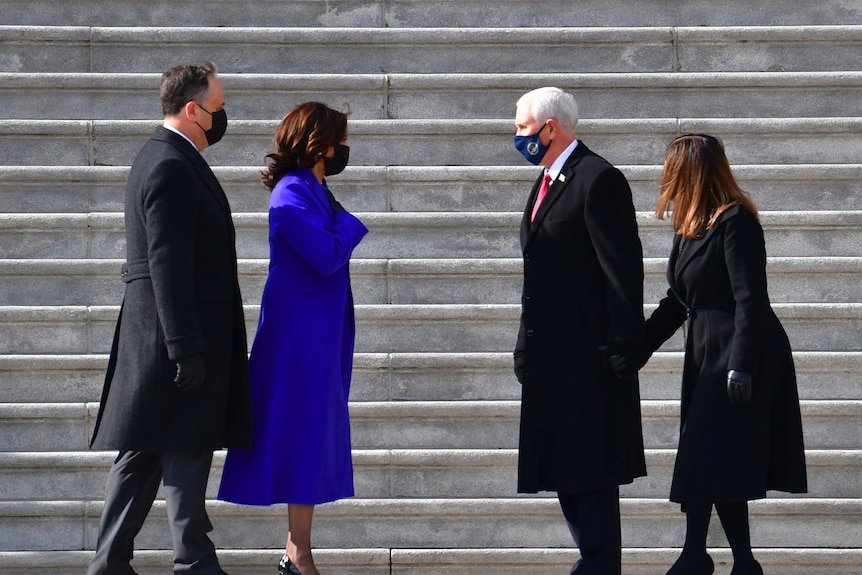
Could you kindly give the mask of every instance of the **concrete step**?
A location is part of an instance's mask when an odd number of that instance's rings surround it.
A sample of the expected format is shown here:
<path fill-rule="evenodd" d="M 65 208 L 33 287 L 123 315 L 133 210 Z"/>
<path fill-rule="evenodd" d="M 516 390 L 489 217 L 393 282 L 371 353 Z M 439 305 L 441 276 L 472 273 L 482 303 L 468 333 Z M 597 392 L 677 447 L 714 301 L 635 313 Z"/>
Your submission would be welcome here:
<path fill-rule="evenodd" d="M 468 352 L 509 351 L 513 348 L 517 333 L 520 304 L 440 304 L 436 305 L 356 305 L 356 352 Z M 84 354 L 105 353 L 109 351 L 119 310 L 117 306 L 0 306 L 0 354 Z M 794 349 L 801 351 L 859 351 L 862 340 L 862 303 L 816 304 L 773 304 L 787 332 Z M 246 306 L 245 315 L 249 341 L 254 335 L 258 322 L 259 306 Z M 681 330 L 664 344 L 663 351 L 678 351 L 682 349 Z M 655 304 L 644 307 L 647 316 Z"/>
<path fill-rule="evenodd" d="M 558 575 L 567 571 L 579 559 L 576 549 L 567 548 L 407 549 L 402 548 L 346 549 L 319 549 L 314 550 L 316 564 L 331 575 L 488 575 L 492 573 L 496 575 Z M 830 549 L 774 548 L 755 548 L 754 553 L 766 572 L 787 575 L 859 575 L 858 565 L 862 562 L 862 549 Z M 65 572 L 84 572 L 93 551 L 18 551 L 0 553 L 0 575 L 30 575 L 43 572 L 45 563 Z M 222 568 L 245 575 L 270 575 L 280 556 L 280 549 L 219 549 L 218 554 Z M 664 575 L 679 555 L 678 548 L 624 548 L 622 552 L 623 571 L 630 575 Z M 171 551 L 144 550 L 135 552 L 134 567 L 140 575 L 160 575 L 171 567 Z M 724 547 L 710 547 L 709 552 L 715 563 L 718 573 L 729 573 L 732 563 L 731 551 Z"/>
<path fill-rule="evenodd" d="M 357 449 L 512 449 L 517 447 L 520 401 L 510 401 L 351 402 L 350 407 L 352 445 Z M 88 403 L 24 403 L 0 404 L 0 438 L 6 451 L 86 451 L 99 403 Z M 862 400 L 803 400 L 801 404 L 805 442 L 807 449 L 854 450 L 862 447 Z M 645 446 L 651 449 L 673 449 L 677 445 L 679 430 L 679 400 L 642 400 L 642 414 Z"/>
<path fill-rule="evenodd" d="M 523 56 L 528 51 L 541 50 L 541 70 L 548 72 L 793 71 L 862 69 L 862 57 L 856 45 L 862 38 L 862 26 L 831 26 L 701 27 L 617 27 L 555 28 L 552 34 L 540 27 L 466 28 L 379 28 L 170 27 L 0 26 L 0 72 L 162 72 L 175 64 L 177 52 L 184 52 L 189 61 L 211 60 L 222 65 L 227 73 L 265 73 L 275 69 L 283 73 L 305 73 L 311 61 L 319 73 L 506 73 L 535 71 L 536 63 Z"/>
<path fill-rule="evenodd" d="M 857 151 L 862 145 L 862 118 L 807 118 L 707 119 L 679 118 L 632 120 L 584 120 L 578 124 L 578 136 L 615 165 L 661 165 L 666 145 L 679 134 L 697 132 L 717 135 L 725 141 L 728 157 L 735 166 L 758 164 L 832 164 L 855 163 L 859 158 Z M 351 147 L 351 166 L 424 166 L 485 165 L 519 166 L 524 162 L 512 144 L 513 119 L 464 121 L 460 120 L 356 120 L 349 123 L 349 143 Z M 28 120 L 0 120 L 0 155 L 8 165 L 128 166 L 159 121 L 135 120 L 68 120 L 50 121 Z M 230 122 L 228 134 L 224 140 L 204 153 L 210 164 L 220 166 L 262 166 L 264 156 L 271 151 L 278 120 L 238 120 Z M 806 133 L 806 146 L 799 146 L 794 137 L 800 133 Z"/>
<path fill-rule="evenodd" d="M 456 3 L 446 0 L 334 0 L 324 3 L 314 0 L 285 0 L 261 2 L 256 0 L 218 0 L 200 1 L 198 10 L 191 12 L 171 1 L 163 0 L 143 6 L 136 0 L 116 0 L 107 5 L 100 0 L 79 0 L 72 5 L 48 0 L 4 0 L 4 23 L 19 25 L 150 26 L 218 26 L 425 27 L 442 26 L 461 27 L 540 26 L 555 27 L 560 25 L 560 14 L 571 14 L 570 23 L 581 26 L 655 26 L 684 25 L 691 26 L 857 24 L 862 23 L 862 7 L 840 0 L 825 0 L 814 5 L 805 0 L 785 0 L 781 10 L 771 10 L 744 0 L 726 0 L 718 10 L 709 0 L 659 2 L 620 0 L 594 0 L 580 4 L 576 13 L 572 13 L 569 0 L 532 0 L 528 3 L 508 0 L 472 0 Z"/>
<path fill-rule="evenodd" d="M 518 454 L 516 449 L 378 449 L 374 450 L 353 450 L 355 497 L 408 499 L 421 498 L 490 498 L 515 496 Z M 43 501 L 74 500 L 99 501 L 103 499 L 107 474 L 117 452 L 0 452 L 0 501 Z M 798 497 L 862 498 L 862 450 L 810 450 L 805 454 L 808 470 L 809 494 Z M 669 490 L 676 453 L 675 449 L 649 449 L 646 453 L 648 476 L 621 488 L 621 497 L 665 499 Z M 216 452 L 206 496 L 214 499 L 218 493 L 225 452 Z M 797 497 L 787 494 L 770 493 L 770 497 Z"/>
<path fill-rule="evenodd" d="M 351 280 L 355 304 L 511 304 L 520 302 L 524 266 L 520 258 L 494 258 L 490 259 L 354 259 L 351 263 Z M 0 301 L 9 306 L 62 305 L 112 305 L 122 300 L 124 285 L 118 277 L 123 259 L 17 259 L 0 261 Z M 775 303 L 819 303 L 862 302 L 862 257 L 823 257 L 807 258 L 780 257 L 767 259 L 770 300 Z M 244 304 L 259 304 L 268 269 L 268 259 L 239 260 L 240 283 Z M 647 258 L 645 262 L 645 302 L 656 302 L 667 292 L 666 258 Z"/>
<path fill-rule="evenodd" d="M 428 548 L 571 547 L 571 538 L 562 519 L 556 498 L 517 498 L 513 499 L 350 499 L 319 507 L 315 511 L 315 546 L 322 548 L 340 548 L 346 543 L 357 548 Z M 862 539 L 862 524 L 857 520 L 862 508 L 860 499 L 775 499 L 753 502 L 750 506 L 752 541 L 754 547 L 855 548 Z M 0 514 L 5 518 L 0 527 L 1 550 L 90 550 L 94 547 L 102 503 L 70 501 L 66 502 L 0 502 Z M 284 544 L 286 511 L 282 506 L 259 508 L 209 501 L 207 510 L 215 527 L 212 536 L 218 547 L 242 549 L 278 548 Z M 683 542 L 685 518 L 678 506 L 662 500 L 625 499 L 621 502 L 623 546 L 628 547 L 667 548 Z M 170 545 L 163 502 L 156 502 L 144 527 L 136 539 L 136 549 L 167 549 Z M 726 546 L 717 521 L 708 538 L 709 546 Z"/>
<path fill-rule="evenodd" d="M 718 72 L 459 74 L 220 74 L 232 119 L 279 119 L 298 101 L 319 100 L 337 108 L 349 108 L 353 119 L 495 119 L 512 117 L 515 103 L 522 94 L 540 85 L 556 85 L 575 93 L 583 116 L 594 118 L 659 118 L 676 117 L 753 118 L 776 117 L 849 117 L 862 115 L 862 101 L 854 97 L 862 84 L 862 71 L 819 72 Z M 6 104 L 0 111 L 2 119 L 152 119 L 161 117 L 158 99 L 159 73 L 0 73 L 0 96 Z"/>
<path fill-rule="evenodd" d="M 511 351 L 478 353 L 355 353 L 351 397 L 353 401 L 515 400 L 520 398 L 520 387 L 513 377 Z M 0 403 L 78 402 L 97 402 L 100 397 L 108 355 L 0 355 Z M 815 400 L 862 400 L 862 352 L 822 352 L 796 351 L 794 355 L 800 398 Z M 640 372 L 640 389 L 642 399 L 679 399 L 682 362 L 682 352 L 657 352 Z"/>
<path fill-rule="evenodd" d="M 329 183 L 347 208 L 356 212 L 522 212 L 530 189 L 539 172 L 532 166 L 351 166 Z M 128 167 L 80 166 L 0 166 L 0 213 L 35 213 L 54 212 L 77 213 L 122 211 Z M 734 165 L 734 174 L 761 210 L 856 210 L 862 203 L 862 164 L 756 165 Z M 258 183 L 261 167 L 216 166 L 214 170 L 225 189 L 234 212 L 266 212 L 270 194 Z M 635 207 L 642 211 L 653 211 L 657 202 L 661 165 L 620 165 L 632 188 Z M 622 133 L 617 141 L 625 139 Z"/>
<path fill-rule="evenodd" d="M 50 564 L 52 569 L 60 573 L 84 573 L 93 555 L 93 551 L 0 551 L 0 575 L 32 575 L 45 572 L 45 564 Z M 314 548 L 315 563 L 329 575 L 391 575 L 391 550 L 379 548 L 357 549 L 324 549 Z M 240 550 L 219 548 L 217 553 L 220 564 L 229 573 L 237 573 L 241 575 L 272 575 L 284 550 L 272 549 Z M 172 570 L 172 552 L 161 550 L 136 550 L 132 565 L 138 575 L 161 575 Z"/>
<path fill-rule="evenodd" d="M 418 213 L 355 213 L 371 231 L 353 253 L 356 259 L 513 258 L 521 255 L 518 230 L 523 214 L 519 212 L 466 213 L 450 212 Z M 125 256 L 123 214 L 114 212 L 78 214 L 60 213 L 18 214 L 0 214 L 0 259 L 117 259 Z M 773 257 L 859 257 L 862 244 L 862 211 L 825 211 L 805 211 L 761 212 L 768 254 Z M 260 259 L 269 257 L 267 213 L 234 213 L 238 257 Z M 645 258 L 666 258 L 673 238 L 669 220 L 658 220 L 652 213 L 638 213 L 639 232 Z"/>

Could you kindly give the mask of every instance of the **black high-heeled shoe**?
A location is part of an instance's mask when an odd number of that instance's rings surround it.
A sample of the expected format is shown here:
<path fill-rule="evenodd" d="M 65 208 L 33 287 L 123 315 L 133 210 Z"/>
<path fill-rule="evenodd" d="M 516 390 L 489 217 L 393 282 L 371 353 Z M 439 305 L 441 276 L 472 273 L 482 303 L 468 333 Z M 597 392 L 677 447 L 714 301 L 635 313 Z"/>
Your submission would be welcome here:
<path fill-rule="evenodd" d="M 707 553 L 699 554 L 687 554 L 683 552 L 667 573 L 666 575 L 712 575 L 714 571 L 714 564 L 712 559 Z"/>
<path fill-rule="evenodd" d="M 278 575 L 302 575 L 298 569 L 291 561 L 287 555 L 284 555 L 281 559 L 278 565 Z"/>

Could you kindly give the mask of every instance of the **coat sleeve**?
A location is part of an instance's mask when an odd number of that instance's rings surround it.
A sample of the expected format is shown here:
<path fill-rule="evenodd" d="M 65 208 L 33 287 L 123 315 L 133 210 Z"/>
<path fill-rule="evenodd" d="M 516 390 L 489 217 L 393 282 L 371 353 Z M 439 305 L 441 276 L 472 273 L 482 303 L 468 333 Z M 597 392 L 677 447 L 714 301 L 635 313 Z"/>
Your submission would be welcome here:
<path fill-rule="evenodd" d="M 739 214 L 726 220 L 724 235 L 724 257 L 735 302 L 734 331 L 727 368 L 753 374 L 759 360 L 766 319 L 770 305 L 768 300 L 765 241 L 762 228 L 754 215 L 746 209 L 740 209 Z"/>
<path fill-rule="evenodd" d="M 604 293 L 609 315 L 608 341 L 636 343 L 641 341 L 643 326 L 643 255 L 630 188 L 622 173 L 617 168 L 608 168 L 599 174 L 587 192 L 585 207 L 585 220 L 589 235 L 604 276 Z"/>
<path fill-rule="evenodd" d="M 151 171 L 143 188 L 142 199 L 147 238 L 148 262 L 158 316 L 163 329 L 168 355 L 172 361 L 204 352 L 204 343 L 196 312 L 194 273 L 195 240 L 200 206 L 200 190 L 199 179 L 190 163 L 177 159 L 171 159 L 160 163 Z"/>
<path fill-rule="evenodd" d="M 345 211 L 333 213 L 316 201 L 311 190 L 302 182 L 297 180 L 273 191 L 270 213 L 270 232 L 283 239 L 320 275 L 331 275 L 348 263 L 353 251 L 369 230 L 353 215 Z"/>
<path fill-rule="evenodd" d="M 686 319 L 687 315 L 685 307 L 681 304 L 670 288 L 666 294 L 644 325 L 644 341 L 645 347 L 651 354 L 655 351 L 676 332 Z"/>

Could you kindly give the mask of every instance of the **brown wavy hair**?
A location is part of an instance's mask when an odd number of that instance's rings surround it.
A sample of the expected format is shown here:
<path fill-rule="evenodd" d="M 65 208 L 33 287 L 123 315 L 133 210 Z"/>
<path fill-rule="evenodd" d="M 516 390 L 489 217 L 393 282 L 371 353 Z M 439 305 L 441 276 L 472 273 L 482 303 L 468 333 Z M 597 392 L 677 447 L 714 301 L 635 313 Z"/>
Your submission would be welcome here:
<path fill-rule="evenodd" d="M 722 144 L 718 138 L 704 134 L 688 134 L 676 138 L 666 149 L 660 192 L 655 214 L 660 220 L 670 213 L 674 231 L 687 239 L 694 239 L 710 228 L 724 211 L 736 205 L 742 205 L 757 217 L 758 213 L 753 203 L 734 178 Z"/>
<path fill-rule="evenodd" d="M 316 102 L 305 102 L 297 105 L 284 116 L 275 134 L 274 151 L 266 156 L 267 171 L 262 172 L 260 182 L 271 191 L 278 181 L 287 173 L 296 168 L 312 168 L 326 152 L 328 147 L 342 142 L 347 134 L 347 114 L 333 109 L 322 103 Z"/>

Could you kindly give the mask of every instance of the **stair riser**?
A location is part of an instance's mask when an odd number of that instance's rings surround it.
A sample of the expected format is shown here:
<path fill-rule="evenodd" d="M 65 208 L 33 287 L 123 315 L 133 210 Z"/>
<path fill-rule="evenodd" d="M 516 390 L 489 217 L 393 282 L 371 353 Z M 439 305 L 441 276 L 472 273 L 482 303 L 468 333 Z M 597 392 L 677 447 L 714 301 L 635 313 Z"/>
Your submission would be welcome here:
<path fill-rule="evenodd" d="M 433 464 L 372 463 L 360 455 L 354 457 L 354 484 L 357 498 L 477 498 L 514 497 L 517 483 L 516 454 L 512 453 L 508 461 L 493 465 L 464 465 L 457 461 L 447 464 L 438 458 Z M 104 488 L 113 453 L 98 465 L 87 467 L 55 466 L 0 468 L 0 501 L 69 500 L 99 500 L 104 498 Z M 813 465 L 808 461 L 809 494 L 827 494 L 831 497 L 862 498 L 862 466 L 854 460 L 845 464 Z M 647 465 L 649 475 L 621 488 L 621 497 L 664 499 L 668 497 L 672 475 L 673 457 L 663 456 L 659 458 L 648 458 Z M 218 494 L 223 459 L 219 453 L 210 475 L 206 497 L 214 499 Z M 797 497 L 782 492 L 779 497 Z M 161 490 L 157 497 L 162 500 L 165 496 Z"/>
<path fill-rule="evenodd" d="M 521 390 L 513 375 L 511 352 L 501 352 L 499 360 L 468 359 L 448 365 L 444 361 L 420 363 L 406 361 L 399 356 L 359 354 L 355 355 L 351 394 L 351 401 L 449 401 L 454 399 L 467 400 L 519 400 Z M 56 365 L 40 363 L 38 356 L 31 356 L 33 360 L 2 368 L 0 378 L 4 383 L 0 388 L 0 403 L 36 403 L 48 401 L 80 403 L 99 401 L 108 356 L 97 356 L 87 365 Z M 796 367 L 800 398 L 809 400 L 854 399 L 862 397 L 862 364 L 838 355 L 817 360 L 806 359 L 806 354 L 797 354 Z M 647 400 L 679 398 L 682 362 L 681 355 L 659 353 L 639 373 L 641 398 Z"/>
<path fill-rule="evenodd" d="M 277 32 L 250 28 L 241 39 L 232 30 L 164 31 L 158 43 L 152 42 L 153 33 L 146 30 L 35 28 L 11 30 L 0 39 L 0 72 L 128 72 L 162 72 L 176 64 L 175 53 L 185 52 L 189 61 L 211 60 L 222 65 L 226 73 L 307 73 L 310 61 L 320 73 L 527 73 L 535 71 L 535 64 L 522 55 L 541 46 L 543 70 L 556 72 L 781 71 L 817 71 L 858 69 L 860 62 L 854 36 L 837 32 L 779 37 L 748 28 L 736 36 L 708 33 L 698 29 L 657 27 L 645 31 L 612 29 L 599 33 L 582 28 L 561 30 L 554 42 L 538 35 L 534 29 L 518 28 L 471 35 L 460 34 L 450 28 L 428 35 L 421 29 L 413 33 L 386 34 L 383 30 L 367 30 L 363 33 L 299 29 Z"/>
<path fill-rule="evenodd" d="M 532 0 L 528 3 L 495 0 L 453 3 L 447 0 L 331 0 L 324 4 L 307 0 L 266 1 L 246 0 L 202 2 L 197 10 L 191 12 L 172 2 L 155 2 L 145 7 L 135 0 L 122 0 L 106 4 L 99 0 L 80 0 L 71 5 L 43 0 L 8 0 L 4 5 L 4 21 L 9 24 L 103 26 L 245 26 L 456 27 L 560 26 L 560 15 L 571 9 L 569 0 Z M 788 0 L 780 11 L 769 11 L 744 0 L 727 0 L 718 11 L 714 3 L 704 0 L 676 3 L 631 2 L 626 0 L 586 2 L 578 11 L 577 24 L 582 26 L 741 25 L 794 25 L 862 23 L 862 8 L 837 0 L 825 0 L 814 5 L 804 0 Z"/>
<path fill-rule="evenodd" d="M 315 562 L 318 567 L 333 575 L 486 575 L 490 572 L 496 575 L 557 575 L 569 571 L 578 558 L 578 552 L 571 547 L 565 548 L 413 549 L 315 549 Z M 819 575 L 858 575 L 859 550 L 829 550 L 757 548 L 753 551 L 766 573 L 780 573 L 784 575 L 809 575 L 815 571 Z M 247 575 L 270 575 L 281 553 L 280 549 L 238 550 L 218 548 L 218 556 L 222 568 Z M 653 549 L 623 548 L 622 553 L 622 571 L 631 575 L 664 575 L 680 553 L 678 548 Z M 44 572 L 44 552 L 0 552 L 0 575 L 31 575 Z M 171 551 L 143 551 L 135 552 L 134 568 L 139 575 L 161 575 L 171 568 Z M 93 551 L 52 552 L 52 568 L 62 572 L 84 573 Z M 719 573 L 729 572 L 732 565 L 731 549 L 711 547 L 709 551 Z M 712 524 L 711 529 L 720 529 L 720 525 Z"/>
<path fill-rule="evenodd" d="M 365 266 L 360 262 L 350 272 L 355 304 L 517 304 L 521 299 L 522 277 L 518 263 L 499 273 L 449 273 L 442 271 L 424 274 L 387 270 L 382 266 Z M 34 305 L 114 305 L 123 299 L 123 285 L 115 269 L 106 274 L 105 265 L 94 269 L 82 266 L 72 270 L 60 270 L 56 273 L 0 273 L 0 300 L 6 305 L 25 306 Z M 819 272 L 796 272 L 792 270 L 769 274 L 770 301 L 777 303 L 829 303 L 862 301 L 862 268 L 857 272 L 833 272 L 826 269 Z M 240 271 L 240 283 L 244 304 L 258 305 L 266 279 L 265 270 Z M 644 300 L 656 303 L 668 289 L 664 271 L 654 270 L 645 275 Z"/>
<path fill-rule="evenodd" d="M 575 93 L 583 114 L 593 118 L 627 118 L 712 117 L 716 118 L 862 116 L 862 102 L 857 97 L 860 81 L 857 75 L 849 80 L 838 76 L 832 85 L 806 84 L 774 75 L 776 81 L 765 85 L 752 85 L 750 78 L 741 76 L 733 85 L 697 85 L 677 86 L 659 81 L 622 83 L 611 78 L 587 83 L 577 75 L 546 75 L 524 76 L 500 86 L 491 75 L 478 80 L 468 76 L 426 84 L 427 77 L 418 74 L 406 76 L 364 75 L 341 85 L 336 82 L 317 83 L 311 78 L 277 80 L 274 84 L 254 85 L 241 79 L 242 75 L 222 76 L 233 119 L 279 119 L 296 103 L 313 100 L 323 101 L 337 108 L 349 108 L 354 119 L 427 119 L 446 118 L 470 120 L 512 117 L 515 103 L 521 95 L 539 86 L 551 84 Z M 0 111 L 0 118 L 79 119 L 149 119 L 161 117 L 158 101 L 158 76 L 136 80 L 141 86 L 125 84 L 108 88 L 78 85 L 77 79 L 66 85 L 27 85 L 26 81 L 0 84 L 0 97 L 7 103 Z M 490 89 L 487 79 L 493 79 L 495 89 Z"/>
<path fill-rule="evenodd" d="M 513 258 L 521 255 L 515 216 L 510 218 L 511 225 L 503 225 L 499 222 L 454 225 L 441 217 L 438 223 L 403 225 L 394 220 L 377 224 L 368 220 L 370 232 L 354 252 L 354 258 Z M 37 227 L 3 228 L 0 232 L 0 258 L 13 259 L 46 258 L 105 258 L 116 259 L 125 257 L 125 236 L 123 230 L 110 224 L 92 223 L 87 227 L 41 224 Z M 765 227 L 768 254 L 775 257 L 858 256 L 862 238 L 862 226 L 834 227 L 822 226 L 811 228 L 803 226 L 772 227 L 766 222 Z M 268 258 L 269 252 L 265 220 L 250 225 L 238 224 L 236 241 L 238 258 Z M 667 257 L 672 236 L 668 225 L 640 226 L 639 232 L 645 258 Z"/>
<path fill-rule="evenodd" d="M 578 137 L 614 164 L 660 166 L 668 143 L 681 132 L 708 132 L 723 138 L 729 159 L 736 164 L 852 164 L 860 162 L 856 150 L 862 145 L 857 122 L 837 122 L 832 130 L 820 124 L 806 135 L 806 146 L 799 146 L 792 126 L 776 121 L 773 125 L 757 126 L 734 122 L 726 125 L 694 120 L 669 120 L 656 126 L 656 121 L 632 126 L 628 132 L 618 125 L 583 122 L 578 126 Z M 395 124 L 395 130 L 355 122 L 350 126 L 351 166 L 525 166 L 524 161 L 512 144 L 514 119 L 510 125 L 493 124 L 484 130 L 467 122 L 457 121 L 433 127 L 417 126 L 414 130 Z M 0 152 L 4 165 L 31 166 L 42 164 L 54 166 L 128 166 L 159 122 L 130 124 L 109 122 L 92 124 L 82 121 L 64 125 L 62 129 L 46 125 L 40 134 L 31 124 L 25 132 L 18 126 L 0 124 Z M 215 166 L 263 166 L 265 155 L 271 152 L 278 121 L 264 126 L 237 121 L 231 123 L 223 141 L 204 152 L 208 162 Z"/>
<path fill-rule="evenodd" d="M 413 311 L 382 316 L 376 314 L 376 308 L 357 307 L 356 352 L 505 352 L 513 349 L 518 327 L 518 305 L 485 311 L 468 308 L 453 315 L 415 316 Z M 14 313 L 14 320 L 8 318 L 0 322 L 4 338 L 0 342 L 0 354 L 80 354 L 107 353 L 110 349 L 117 312 L 111 308 L 99 308 L 91 314 L 80 308 L 61 308 L 62 314 L 40 317 L 29 317 L 27 312 Z M 796 351 L 855 351 L 862 340 L 862 320 L 852 312 L 845 318 L 818 317 L 814 316 L 796 317 L 778 313 Z M 246 314 L 248 337 L 253 338 L 257 325 L 256 307 Z M 679 351 L 682 347 L 682 335 L 678 332 L 661 348 L 666 351 Z"/>
<path fill-rule="evenodd" d="M 459 416 L 412 416 L 408 414 L 358 413 L 352 408 L 351 425 L 351 436 L 354 449 L 517 449 L 519 417 L 515 409 L 499 415 L 486 415 L 467 412 Z M 0 438 L 8 451 L 86 451 L 94 422 L 81 416 L 59 414 L 49 419 L 35 419 L 22 416 L 0 419 Z M 827 414 L 803 409 L 803 422 L 805 445 L 809 449 L 854 449 L 862 445 L 862 414 L 853 411 L 842 414 Z M 642 422 L 645 447 L 652 449 L 676 449 L 679 435 L 679 417 L 673 414 L 656 414 L 645 405 Z"/>
<path fill-rule="evenodd" d="M 419 171 L 405 168 L 374 169 L 348 168 L 343 175 L 332 178 L 331 185 L 335 193 L 348 209 L 355 212 L 428 212 L 451 211 L 476 212 L 522 212 L 538 171 L 520 166 L 471 174 L 457 168 L 457 175 L 450 175 L 454 168 L 434 167 Z M 68 170 L 74 177 L 60 177 L 22 171 L 20 177 L 8 176 L 0 178 L 1 211 L 8 213 L 52 213 L 120 212 L 123 208 L 126 168 L 109 168 L 111 173 Z M 736 177 L 761 210 L 816 210 L 820 209 L 857 210 L 862 203 L 861 170 L 801 167 L 789 166 L 778 173 L 755 166 L 735 166 Z M 226 169 L 216 166 L 214 170 L 225 190 L 234 212 L 266 212 L 270 195 L 258 182 L 259 168 Z M 621 166 L 631 185 L 636 210 L 653 212 L 658 195 L 659 166 Z M 257 158 L 254 165 L 262 165 Z"/>
<path fill-rule="evenodd" d="M 417 506 L 415 510 L 390 514 L 383 505 L 364 505 L 361 500 L 320 507 L 315 514 L 315 544 L 323 548 L 343 547 L 346 542 L 355 547 L 477 548 L 486 547 L 570 547 L 572 542 L 555 500 L 537 500 L 526 506 L 501 507 L 495 503 L 478 505 L 473 511 L 456 501 Z M 837 515 L 825 510 L 812 511 L 801 505 L 802 515 L 787 515 L 797 504 L 786 501 L 776 512 L 764 513 L 760 505 L 752 505 L 751 518 L 752 544 L 756 547 L 853 547 L 862 537 L 862 527 L 850 511 Z M 68 506 L 66 511 L 47 512 L 42 516 L 18 517 L 5 512 L 6 519 L 0 529 L 3 550 L 94 549 L 101 504 L 93 503 L 86 507 Z M 215 528 L 211 537 L 223 548 L 280 548 L 284 543 L 287 515 L 285 507 L 251 509 L 213 502 L 209 507 L 209 514 Z M 674 504 L 651 505 L 648 513 L 622 501 L 622 538 L 624 547 L 675 547 L 684 540 L 685 517 Z M 157 502 L 136 541 L 136 549 L 160 549 L 171 548 L 163 503 Z M 714 519 L 708 540 L 709 547 L 726 545 L 720 526 Z"/>

